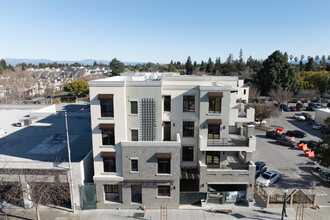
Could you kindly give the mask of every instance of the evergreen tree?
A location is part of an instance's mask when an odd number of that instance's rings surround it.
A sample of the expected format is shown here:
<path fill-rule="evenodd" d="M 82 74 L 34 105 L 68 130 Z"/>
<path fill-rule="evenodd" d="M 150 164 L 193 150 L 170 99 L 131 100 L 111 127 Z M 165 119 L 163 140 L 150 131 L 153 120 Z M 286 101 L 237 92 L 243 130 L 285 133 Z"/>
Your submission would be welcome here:
<path fill-rule="evenodd" d="M 212 73 L 214 68 L 214 64 L 211 58 L 209 58 L 206 68 L 206 72 L 208 73 Z"/>
<path fill-rule="evenodd" d="M 313 57 L 309 57 L 308 60 L 308 62 L 307 62 L 305 67 L 305 71 L 316 71 L 315 63 Z"/>
<path fill-rule="evenodd" d="M 109 65 L 112 72 L 111 71 L 112 75 L 112 76 L 116 76 L 123 72 L 124 72 L 125 68 L 125 67 L 124 63 L 121 62 L 115 58 L 112 61 L 111 59 L 110 65 Z"/>
<path fill-rule="evenodd" d="M 205 72 L 207 67 L 207 64 L 203 61 L 201 61 L 200 70 L 200 71 Z"/>
<path fill-rule="evenodd" d="M 288 57 L 284 54 L 277 50 L 273 53 L 263 62 L 261 70 L 258 72 L 254 78 L 255 81 L 261 90 L 262 95 L 266 95 L 271 89 L 275 89 L 286 90 L 293 92 L 297 91 L 299 84 L 299 82 L 294 69 L 288 62 Z"/>
<path fill-rule="evenodd" d="M 192 64 L 191 58 L 189 55 L 185 65 L 186 73 L 188 75 L 192 75 L 194 70 L 194 66 Z"/>
<path fill-rule="evenodd" d="M 219 56 L 218 59 L 217 57 L 215 63 L 214 67 L 214 71 L 213 71 L 217 76 L 220 72 L 221 74 L 221 60 Z"/>

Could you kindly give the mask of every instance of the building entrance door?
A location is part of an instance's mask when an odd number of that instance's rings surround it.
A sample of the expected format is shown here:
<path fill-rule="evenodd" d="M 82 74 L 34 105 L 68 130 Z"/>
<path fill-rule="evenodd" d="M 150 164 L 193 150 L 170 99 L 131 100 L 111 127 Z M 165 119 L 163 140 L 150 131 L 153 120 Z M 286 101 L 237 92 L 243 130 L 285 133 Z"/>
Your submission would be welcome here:
<path fill-rule="evenodd" d="M 140 185 L 131 185 L 131 202 L 136 203 L 142 203 L 142 186 Z"/>

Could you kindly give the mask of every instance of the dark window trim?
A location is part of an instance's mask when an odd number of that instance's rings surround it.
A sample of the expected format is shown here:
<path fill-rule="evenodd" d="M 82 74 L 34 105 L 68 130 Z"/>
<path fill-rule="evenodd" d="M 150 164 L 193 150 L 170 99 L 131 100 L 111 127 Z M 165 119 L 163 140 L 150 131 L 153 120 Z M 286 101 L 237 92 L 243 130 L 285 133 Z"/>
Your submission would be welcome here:
<path fill-rule="evenodd" d="M 222 102 L 222 98 L 220 97 L 209 97 L 209 113 L 221 113 Z"/>
<path fill-rule="evenodd" d="M 158 174 L 171 174 L 171 159 L 157 159 L 158 169 Z"/>
<path fill-rule="evenodd" d="M 195 95 L 184 95 L 183 98 L 183 112 L 195 112 Z"/>
<path fill-rule="evenodd" d="M 130 101 L 131 109 L 131 114 L 136 115 L 138 114 L 138 101 Z M 137 104 L 136 105 L 136 109 L 133 109 L 133 103 Z"/>
<path fill-rule="evenodd" d="M 182 146 L 182 161 L 194 161 L 194 146 Z M 192 150 L 191 153 L 192 151 L 192 155 L 187 155 L 184 149 L 186 148 L 193 148 L 192 149 Z M 190 151 L 191 149 L 189 149 Z"/>
<path fill-rule="evenodd" d="M 131 159 L 131 167 L 130 171 L 133 172 L 138 172 L 139 171 L 138 160 L 139 159 Z M 133 161 L 136 161 L 136 167 L 133 171 Z"/>
<path fill-rule="evenodd" d="M 195 128 L 194 125 L 194 121 L 183 121 L 182 127 L 182 131 L 183 137 L 194 137 L 194 132 Z"/>
<path fill-rule="evenodd" d="M 158 196 L 161 197 L 170 197 L 171 195 L 171 186 L 169 185 L 159 185 L 157 186 L 158 190 Z"/>
<path fill-rule="evenodd" d="M 116 158 L 114 157 L 106 157 L 104 158 L 103 159 L 103 164 L 104 172 L 116 172 Z"/>
<path fill-rule="evenodd" d="M 138 129 L 131 129 L 131 140 L 134 141 L 139 141 L 138 132 Z M 135 132 L 137 132 L 136 134 L 136 138 L 135 135 L 133 137 L 133 132 L 137 131 Z"/>
<path fill-rule="evenodd" d="M 171 96 L 168 96 L 167 95 L 163 96 L 164 98 L 164 111 L 169 112 L 171 111 Z"/>

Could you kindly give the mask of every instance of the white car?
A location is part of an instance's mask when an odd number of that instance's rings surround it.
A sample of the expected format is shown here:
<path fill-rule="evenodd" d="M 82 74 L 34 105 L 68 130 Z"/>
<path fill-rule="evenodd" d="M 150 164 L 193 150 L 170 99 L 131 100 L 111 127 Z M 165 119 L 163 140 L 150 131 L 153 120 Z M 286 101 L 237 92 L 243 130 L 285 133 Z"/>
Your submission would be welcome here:
<path fill-rule="evenodd" d="M 255 125 L 262 125 L 266 124 L 266 121 L 264 120 L 257 120 L 252 123 Z"/>
<path fill-rule="evenodd" d="M 320 130 L 323 126 L 319 123 L 315 123 L 312 127 L 313 129 Z"/>
<path fill-rule="evenodd" d="M 261 175 L 261 176 L 257 178 L 256 183 L 261 185 L 263 186 L 267 186 L 267 187 L 274 183 L 278 180 L 280 176 L 279 172 L 275 171 L 267 171 L 262 174 Z"/>
<path fill-rule="evenodd" d="M 298 113 L 297 113 L 293 115 L 293 118 L 300 120 L 305 120 L 305 118 L 302 114 Z"/>
<path fill-rule="evenodd" d="M 319 172 L 322 171 L 324 171 L 330 173 L 330 166 L 327 168 L 323 166 L 318 162 L 314 162 L 314 169 Z"/>

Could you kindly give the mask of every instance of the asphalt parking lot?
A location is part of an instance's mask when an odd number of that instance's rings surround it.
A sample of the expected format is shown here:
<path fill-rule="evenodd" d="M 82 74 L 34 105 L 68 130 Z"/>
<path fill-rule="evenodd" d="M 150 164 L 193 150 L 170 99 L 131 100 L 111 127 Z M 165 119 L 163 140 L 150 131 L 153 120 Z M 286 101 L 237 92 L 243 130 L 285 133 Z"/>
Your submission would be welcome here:
<path fill-rule="evenodd" d="M 267 138 L 264 130 L 255 129 L 255 134 L 257 138 L 257 147 L 256 151 L 253 155 L 253 162 L 260 161 L 266 162 L 269 170 L 274 170 L 279 172 L 281 176 L 277 182 L 271 186 L 266 188 L 266 191 L 273 194 L 282 194 L 285 188 L 289 189 L 289 194 L 295 189 L 300 189 L 309 194 L 315 193 L 318 197 L 317 200 L 317 204 L 322 207 L 330 207 L 330 187 L 311 174 L 310 171 L 313 171 L 314 160 L 304 156 L 304 152 L 299 150 L 277 144 L 274 139 Z M 273 128 L 275 131 L 276 127 L 284 127 L 284 131 L 293 130 L 301 130 L 307 133 L 307 136 L 303 138 L 296 138 L 296 143 L 303 139 L 306 140 L 320 140 L 320 131 L 312 129 L 312 122 L 306 121 L 299 121 L 294 119 L 293 115 L 298 112 L 282 112 L 278 118 L 267 121 L 267 126 Z M 311 184 L 314 180 L 316 183 L 315 189 L 312 189 Z M 307 112 L 314 116 L 316 112 Z"/>

